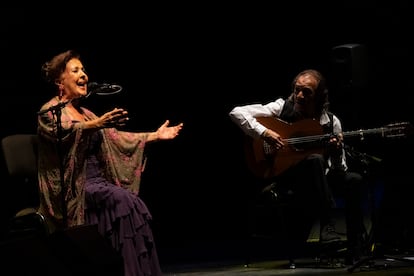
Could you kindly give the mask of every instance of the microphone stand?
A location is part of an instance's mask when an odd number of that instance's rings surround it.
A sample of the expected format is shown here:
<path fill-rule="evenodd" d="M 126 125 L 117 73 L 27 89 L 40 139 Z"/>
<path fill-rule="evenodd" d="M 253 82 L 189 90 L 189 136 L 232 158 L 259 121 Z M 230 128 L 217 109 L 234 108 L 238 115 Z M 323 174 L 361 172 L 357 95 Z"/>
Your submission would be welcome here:
<path fill-rule="evenodd" d="M 372 222 L 371 230 L 365 242 L 367 244 L 364 246 L 370 246 L 370 255 L 360 259 L 347 269 L 348 272 L 351 273 L 365 264 L 367 264 L 369 268 L 377 268 L 381 267 L 381 265 L 375 265 L 375 260 L 379 260 L 382 259 L 382 267 L 385 269 L 389 268 L 391 266 L 391 262 L 396 261 L 414 264 L 414 258 L 407 256 L 386 255 L 384 252 L 378 252 L 378 247 L 374 237 L 376 235 L 375 231 L 378 226 L 376 217 L 373 187 L 371 187 L 371 224 Z M 349 157 L 354 158 L 360 161 L 366 168 L 363 173 L 367 174 L 368 168 L 370 164 L 374 162 L 378 163 L 382 161 L 380 158 L 360 152 L 349 146 L 345 146 L 346 152 Z"/>
<path fill-rule="evenodd" d="M 63 108 L 73 100 L 69 100 L 67 101 L 61 102 L 45 110 L 39 111 L 37 115 L 41 115 L 50 111 L 56 119 L 57 129 L 57 135 L 58 147 L 57 147 L 59 162 L 59 169 L 61 188 L 61 193 L 62 215 L 63 223 L 65 228 L 67 228 L 67 209 L 65 197 L 67 192 L 67 188 L 64 182 L 64 171 L 63 152 L 62 137 L 63 135 L 61 117 Z"/>

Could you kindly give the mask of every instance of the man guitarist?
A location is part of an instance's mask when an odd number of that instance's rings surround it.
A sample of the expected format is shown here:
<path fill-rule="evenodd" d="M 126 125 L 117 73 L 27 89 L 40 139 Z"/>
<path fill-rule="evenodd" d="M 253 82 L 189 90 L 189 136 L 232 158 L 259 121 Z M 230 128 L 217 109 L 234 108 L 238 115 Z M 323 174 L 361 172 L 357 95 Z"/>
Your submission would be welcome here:
<path fill-rule="evenodd" d="M 249 162 L 251 168 L 260 176 L 264 178 L 277 178 L 278 185 L 292 185 L 301 190 L 305 196 L 303 204 L 308 208 L 316 207 L 320 221 L 320 242 L 327 243 L 340 240 L 340 236 L 335 231 L 335 222 L 332 217 L 332 210 L 335 206 L 332 192 L 341 191 L 344 198 L 349 255 L 346 261 L 354 261 L 359 258 L 363 235 L 365 230 L 363 223 L 362 192 L 362 176 L 358 173 L 349 171 L 344 148 L 341 123 L 337 116 L 328 111 L 329 105 L 326 81 L 321 73 L 312 69 L 301 71 L 292 82 L 292 92 L 287 99 L 279 98 L 272 102 L 265 104 L 253 104 L 234 107 L 229 114 L 233 122 L 237 124 L 252 141 L 253 155 Z M 321 134 L 329 134 L 326 139 L 308 146 L 309 138 Z"/>

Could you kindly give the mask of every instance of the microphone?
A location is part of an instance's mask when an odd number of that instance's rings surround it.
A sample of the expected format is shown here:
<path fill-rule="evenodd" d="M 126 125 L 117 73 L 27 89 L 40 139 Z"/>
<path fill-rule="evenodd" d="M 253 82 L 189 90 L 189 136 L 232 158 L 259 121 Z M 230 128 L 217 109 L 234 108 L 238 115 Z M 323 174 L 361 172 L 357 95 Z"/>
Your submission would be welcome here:
<path fill-rule="evenodd" d="M 102 95 L 109 95 L 116 94 L 122 91 L 122 86 L 116 84 L 100 83 L 95 82 L 91 82 L 89 83 L 88 84 L 88 94 L 84 97 L 88 98 L 88 97 L 93 94 Z"/>

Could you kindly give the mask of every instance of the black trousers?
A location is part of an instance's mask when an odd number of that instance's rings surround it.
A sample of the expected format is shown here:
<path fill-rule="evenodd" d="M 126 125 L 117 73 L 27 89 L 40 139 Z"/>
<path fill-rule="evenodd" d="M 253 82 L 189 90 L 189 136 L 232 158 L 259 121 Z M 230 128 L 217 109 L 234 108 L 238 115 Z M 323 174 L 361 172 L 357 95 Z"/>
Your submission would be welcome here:
<path fill-rule="evenodd" d="M 292 203 L 298 205 L 309 214 L 310 213 L 316 214 L 319 218 L 321 222 L 321 227 L 332 222 L 332 212 L 335 207 L 335 197 L 339 196 L 343 197 L 345 205 L 345 216 L 347 231 L 347 238 L 349 243 L 356 243 L 365 230 L 363 222 L 363 208 L 364 188 L 362 175 L 356 172 L 343 171 L 339 172 L 333 172 L 326 174 L 326 163 L 322 154 L 312 154 L 279 176 L 277 181 L 282 189 L 294 191 L 295 197 Z"/>

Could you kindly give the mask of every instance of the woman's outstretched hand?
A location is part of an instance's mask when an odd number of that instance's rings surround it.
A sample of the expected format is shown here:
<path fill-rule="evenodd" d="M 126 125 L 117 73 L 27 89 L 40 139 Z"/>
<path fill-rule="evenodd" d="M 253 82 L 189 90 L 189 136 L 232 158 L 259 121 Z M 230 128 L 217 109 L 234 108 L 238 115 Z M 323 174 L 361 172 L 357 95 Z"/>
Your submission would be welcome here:
<path fill-rule="evenodd" d="M 168 120 L 166 120 L 158 129 L 156 132 L 158 140 L 165 140 L 174 139 L 179 133 L 183 127 L 183 123 L 180 123 L 174 126 L 169 126 L 170 121 Z"/>

